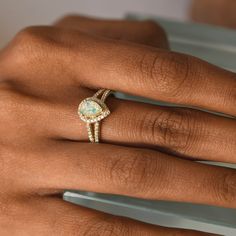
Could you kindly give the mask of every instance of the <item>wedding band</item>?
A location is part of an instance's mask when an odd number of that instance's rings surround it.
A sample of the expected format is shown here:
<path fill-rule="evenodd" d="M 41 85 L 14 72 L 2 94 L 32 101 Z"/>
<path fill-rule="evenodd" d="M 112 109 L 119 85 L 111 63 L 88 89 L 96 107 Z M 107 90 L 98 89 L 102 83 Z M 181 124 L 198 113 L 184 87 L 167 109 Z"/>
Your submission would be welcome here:
<path fill-rule="evenodd" d="M 91 97 L 84 99 L 79 105 L 78 110 L 78 114 L 82 121 L 84 121 L 86 124 L 88 135 L 90 142 L 94 142 L 97 143 L 99 142 L 100 130 L 100 121 L 106 117 L 110 114 L 110 110 L 108 108 L 105 103 L 106 98 L 108 97 L 111 92 L 111 90 L 105 89 L 100 89 Z"/>

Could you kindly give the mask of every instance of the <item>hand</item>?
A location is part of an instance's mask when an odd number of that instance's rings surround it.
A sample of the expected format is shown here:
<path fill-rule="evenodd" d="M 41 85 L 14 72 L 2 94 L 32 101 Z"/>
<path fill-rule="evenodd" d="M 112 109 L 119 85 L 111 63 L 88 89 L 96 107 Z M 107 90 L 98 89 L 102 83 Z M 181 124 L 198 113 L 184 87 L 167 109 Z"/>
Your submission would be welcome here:
<path fill-rule="evenodd" d="M 63 201 L 59 195 L 66 189 L 75 189 L 124 195 L 150 199 L 160 199 L 207 204 L 229 207 L 236 207 L 236 174 L 235 170 L 192 162 L 196 159 L 235 163 L 236 140 L 235 136 L 236 124 L 234 119 L 222 117 L 191 109 L 159 107 L 140 103 L 124 101 L 109 97 L 107 103 L 112 113 L 102 123 L 101 137 L 103 142 L 97 145 L 88 143 L 85 125 L 76 114 L 78 104 L 85 98 L 91 96 L 98 88 L 107 88 L 154 99 L 204 108 L 236 116 L 236 75 L 192 57 L 168 51 L 166 37 L 162 29 L 152 22 L 123 22 L 94 20 L 80 17 L 67 17 L 51 27 L 31 27 L 20 32 L 15 38 L 0 54 L 0 75 L 1 80 L 0 103 L 0 131 L 2 135 L 0 139 L 0 157 L 1 163 L 0 182 L 0 234 L 8 235 L 206 235 L 199 232 L 162 228 L 119 217 L 109 215 L 80 207 Z"/>
<path fill-rule="evenodd" d="M 205 23 L 218 25 L 226 27 L 234 28 L 235 30 L 236 26 L 236 20 L 235 15 L 236 5 L 236 1 L 234 0 L 194 0 L 192 8 L 191 13 L 193 20 L 197 20 L 196 21 Z"/>

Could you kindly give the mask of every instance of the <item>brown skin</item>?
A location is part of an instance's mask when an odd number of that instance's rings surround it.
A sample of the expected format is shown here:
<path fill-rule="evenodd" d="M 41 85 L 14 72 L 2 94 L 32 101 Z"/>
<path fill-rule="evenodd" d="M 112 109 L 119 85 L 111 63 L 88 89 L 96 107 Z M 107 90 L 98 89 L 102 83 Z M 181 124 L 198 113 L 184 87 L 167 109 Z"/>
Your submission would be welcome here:
<path fill-rule="evenodd" d="M 194 0 L 193 3 L 191 11 L 191 15 L 192 19 L 199 22 L 204 23 L 212 24 L 236 29 L 236 13 L 235 15 L 236 7 L 236 1 L 234 0 Z"/>
<path fill-rule="evenodd" d="M 0 235 L 162 235 L 209 235 L 199 232 L 159 227 L 86 209 L 63 201 L 60 196 L 64 189 L 75 189 L 118 194 L 149 199 L 160 199 L 198 203 L 236 208 L 236 170 L 206 165 L 192 161 L 196 159 L 236 163 L 236 123 L 235 119 L 221 117 L 187 108 L 167 108 L 133 102 L 124 101 L 109 97 L 108 104 L 112 111 L 111 115 L 103 121 L 101 135 L 103 144 L 88 144 L 85 125 L 76 114 L 78 103 L 92 94 L 99 88 L 107 88 L 149 98 L 204 108 L 236 116 L 236 75 L 195 58 L 169 51 L 165 34 L 159 26 L 152 22 L 108 21 L 73 16 L 64 18 L 51 27 L 30 27 L 20 32 L 15 38 L 0 54 L 0 133 L 3 134 L 0 139 L 0 162 L 1 166 L 0 179 Z"/>

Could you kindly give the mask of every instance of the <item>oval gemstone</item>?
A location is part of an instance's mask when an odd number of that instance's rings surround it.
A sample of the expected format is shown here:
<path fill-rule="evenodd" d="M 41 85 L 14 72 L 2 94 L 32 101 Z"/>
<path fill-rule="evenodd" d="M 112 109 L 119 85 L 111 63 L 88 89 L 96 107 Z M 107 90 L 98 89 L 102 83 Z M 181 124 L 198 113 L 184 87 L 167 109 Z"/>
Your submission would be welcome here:
<path fill-rule="evenodd" d="M 94 101 L 90 100 L 87 100 L 83 101 L 80 107 L 80 113 L 87 117 L 95 117 L 99 115 L 102 111 L 102 107 L 97 103 Z"/>

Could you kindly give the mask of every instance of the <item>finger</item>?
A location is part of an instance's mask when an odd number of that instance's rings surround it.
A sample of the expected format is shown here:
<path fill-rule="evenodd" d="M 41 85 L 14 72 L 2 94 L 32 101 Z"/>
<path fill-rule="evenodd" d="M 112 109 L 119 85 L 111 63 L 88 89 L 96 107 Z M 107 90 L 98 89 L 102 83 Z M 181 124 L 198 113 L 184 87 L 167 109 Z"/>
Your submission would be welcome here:
<path fill-rule="evenodd" d="M 119 100 L 109 97 L 107 102 L 112 114 L 102 121 L 100 136 L 101 141 L 109 143 L 151 148 L 183 157 L 193 159 L 205 160 L 236 163 L 234 155 L 236 152 L 236 141 L 235 137 L 236 123 L 235 119 L 226 118 L 191 109 L 173 108 L 169 108 L 128 101 Z M 17 138 L 23 142 L 28 142 L 38 138 L 63 139 L 79 141 L 88 141 L 88 136 L 86 126 L 84 122 L 80 120 L 77 114 L 78 101 L 91 96 L 93 92 L 89 90 L 81 90 L 79 98 L 76 91 L 72 98 L 68 95 L 63 100 L 56 103 L 50 102 L 36 98 L 32 98 L 23 94 L 7 91 L 1 91 L 0 102 L 0 109 L 0 113 L 2 126 L 0 132 L 9 134 L 5 138 L 5 143 L 11 144 L 13 139 Z M 11 123 L 11 127 L 14 132 L 10 132 L 9 128 L 9 122 Z M 28 131 L 26 136 L 22 140 L 22 134 Z M 19 119 L 22 120 L 19 125 Z"/>
<path fill-rule="evenodd" d="M 198 236 L 209 235 L 204 233 L 189 230 L 171 229 L 147 224 L 122 217 L 114 216 L 77 206 L 54 197 L 31 197 L 26 201 L 22 201 L 18 204 L 17 211 L 11 212 L 12 207 L 8 212 L 8 216 L 12 216 L 10 221 L 10 225 L 4 224 L 5 227 L 1 227 L 0 231 L 2 235 L 55 235 L 72 235 L 70 236 L 79 235 L 118 235 L 122 236 L 131 235 L 154 235 L 178 235 L 191 235 Z M 13 219 L 19 219 L 16 221 Z"/>
<path fill-rule="evenodd" d="M 153 21 L 148 20 L 144 21 L 122 20 L 107 20 L 92 18 L 76 15 L 69 15 L 59 20 L 55 25 L 59 27 L 78 30 L 110 38 L 121 40 L 125 40 L 146 45 L 163 48 L 168 48 L 168 42 L 167 37 L 164 31 L 158 24 Z"/>
<path fill-rule="evenodd" d="M 158 49 L 143 48 L 140 46 L 122 43 L 118 44 L 111 42 L 101 42 L 102 46 L 94 39 L 89 43 L 90 47 L 94 42 L 94 50 L 97 49 L 96 53 L 91 52 L 81 53 L 78 60 L 81 64 L 76 69 L 83 79 L 77 79 L 89 88 L 108 88 L 117 91 L 121 91 L 130 94 L 177 104 L 197 107 L 220 112 L 235 116 L 236 114 L 235 102 L 236 86 L 236 74 L 217 67 L 201 60 L 187 55 Z M 94 69 L 89 71 L 83 67 L 82 69 L 82 64 L 92 64 Z M 74 67 L 78 64 L 76 62 Z"/>
<path fill-rule="evenodd" d="M 236 81 L 236 77 L 235 73 L 224 70 L 193 57 L 181 54 L 135 44 L 115 40 L 100 38 L 76 31 L 72 31 L 64 29 L 54 29 L 42 27 L 35 27 L 21 32 L 13 43 L 14 46 L 8 46 L 12 49 L 5 49 L 1 56 L 4 60 L 1 61 L 1 67 L 5 69 L 3 74 L 6 78 L 27 84 L 27 88 L 29 88 L 36 93 L 40 89 L 45 91 L 45 85 L 52 90 L 60 86 L 68 86 L 72 87 L 81 86 L 88 87 L 96 89 L 101 88 L 106 88 L 158 100 L 213 110 L 225 113 L 232 115 L 236 115 L 235 99 Z M 49 78 L 46 81 L 40 78 Z M 26 69 L 30 65 L 31 70 Z M 64 68 L 66 64 L 66 71 Z"/>
<path fill-rule="evenodd" d="M 107 101 L 108 106 L 111 110 L 111 115 L 102 121 L 100 133 L 102 142 L 158 149 L 176 155 L 192 159 L 197 159 L 223 162 L 236 163 L 236 159 L 233 154 L 236 153 L 236 141 L 235 137 L 236 127 L 236 123 L 235 119 L 227 118 L 191 109 L 183 108 L 169 108 L 128 101 L 124 101 L 110 98 Z M 88 136 L 85 123 L 78 118 L 76 112 L 78 104 L 77 98 L 73 103 L 69 103 L 61 107 L 57 110 L 58 118 L 55 122 L 55 117 L 53 116 L 48 120 L 52 126 L 46 130 L 50 132 L 50 136 L 54 138 L 63 138 L 73 140 L 88 141 Z M 87 98 L 91 96 L 92 92 L 88 92 Z"/>
<path fill-rule="evenodd" d="M 156 106 L 128 101 L 119 100 L 109 97 L 107 101 L 108 106 L 111 110 L 111 115 L 102 121 L 101 130 L 101 141 L 109 143 L 151 148 L 183 157 L 193 159 L 205 160 L 236 163 L 234 156 L 236 149 L 235 131 L 236 129 L 236 121 L 233 119 L 222 117 L 191 109 L 171 108 Z M 2 102 L 1 120 L 2 124 L 1 133 L 8 133 L 4 140 L 10 144 L 16 137 L 23 142 L 28 142 L 38 138 L 63 139 L 79 141 L 88 141 L 88 136 L 85 123 L 80 120 L 77 114 L 78 101 L 91 96 L 93 92 L 89 90 L 81 90 L 79 98 L 75 92 L 72 97 L 68 96 L 62 97 L 63 103 L 61 101 L 54 103 L 36 98 L 32 98 L 20 93 L 5 91 L 1 91 L 0 103 Z M 26 136 L 22 140 L 22 134 L 28 131 Z M 9 121 L 11 125 L 13 132 L 9 131 Z M 22 121 L 19 125 L 19 116 Z"/>
<path fill-rule="evenodd" d="M 63 141 L 54 142 L 39 146 L 33 147 L 34 151 L 26 155 L 26 151 L 17 150 L 17 158 L 13 166 L 17 167 L 17 170 L 13 170 L 15 183 L 19 181 L 22 187 L 22 191 L 35 191 L 40 192 L 40 189 L 71 189 L 116 194 L 148 199 L 154 199 L 196 203 L 236 208 L 236 172 L 232 169 L 213 166 L 177 158 L 158 152 L 145 149 L 131 148 L 106 144 L 91 144 Z"/>

